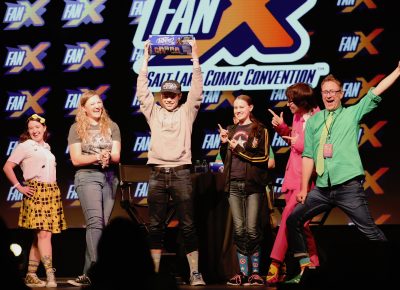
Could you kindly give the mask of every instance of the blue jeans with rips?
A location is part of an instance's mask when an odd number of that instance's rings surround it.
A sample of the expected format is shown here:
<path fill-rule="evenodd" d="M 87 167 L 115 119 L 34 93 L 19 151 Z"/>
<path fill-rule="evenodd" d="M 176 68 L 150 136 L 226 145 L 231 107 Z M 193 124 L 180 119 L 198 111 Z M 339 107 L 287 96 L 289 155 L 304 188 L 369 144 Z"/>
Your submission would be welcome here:
<path fill-rule="evenodd" d="M 330 210 L 336 206 L 345 212 L 355 225 L 369 240 L 376 241 L 385 241 L 387 240 L 383 232 L 378 228 L 373 219 L 368 208 L 368 204 L 361 180 L 357 179 L 352 179 L 342 184 L 324 188 L 320 188 L 316 187 L 308 193 L 307 197 L 304 204 L 297 204 L 294 210 L 287 220 L 288 238 L 289 246 L 295 257 L 308 256 L 306 242 L 306 238 L 304 234 L 303 227 L 304 223 L 321 213 Z"/>
<path fill-rule="evenodd" d="M 259 249 L 262 238 L 261 223 L 262 193 L 247 193 L 245 190 L 245 181 L 240 181 L 230 180 L 230 190 L 228 199 L 233 218 L 234 232 L 233 238 L 238 251 L 240 253 L 244 255 L 251 255 Z"/>
<path fill-rule="evenodd" d="M 102 233 L 103 229 L 108 222 L 115 203 L 115 195 L 118 184 L 118 179 L 112 171 L 104 171 L 93 169 L 81 169 L 76 172 L 75 177 L 75 191 L 76 191 L 80 201 L 86 225 L 86 246 L 85 261 L 83 273 L 87 274 L 90 267 L 93 263 L 97 261 L 97 246 Z"/>
<path fill-rule="evenodd" d="M 189 253 L 198 250 L 198 240 L 194 222 L 194 205 L 192 185 L 190 169 L 183 169 L 177 170 L 171 168 L 167 172 L 153 170 L 150 175 L 149 184 L 148 204 L 149 208 L 149 224 L 150 249 L 161 249 L 163 246 L 163 240 L 166 226 L 165 223 L 167 216 L 169 200 L 171 196 L 179 223 L 179 228 L 183 236 L 184 245 L 186 253 Z"/>

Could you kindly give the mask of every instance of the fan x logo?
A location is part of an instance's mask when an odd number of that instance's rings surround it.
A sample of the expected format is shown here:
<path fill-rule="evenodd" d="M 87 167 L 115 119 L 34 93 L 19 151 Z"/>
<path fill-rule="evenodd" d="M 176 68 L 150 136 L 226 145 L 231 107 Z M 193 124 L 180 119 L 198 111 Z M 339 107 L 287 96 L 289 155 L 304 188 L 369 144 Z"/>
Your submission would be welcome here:
<path fill-rule="evenodd" d="M 47 55 L 45 52 L 50 46 L 50 42 L 41 42 L 32 50 L 29 45 L 19 45 L 18 48 L 13 48 L 7 47 L 8 52 L 5 60 L 4 67 L 11 68 L 5 74 L 19 74 L 24 70 L 29 71 L 33 69 L 39 71 L 45 69 L 42 59 Z"/>
<path fill-rule="evenodd" d="M 70 110 L 70 112 L 66 115 L 69 116 L 75 116 L 77 112 L 78 105 L 81 97 L 83 93 L 89 90 L 89 88 L 79 88 L 76 90 L 67 90 L 67 95 L 64 107 L 65 110 Z M 97 95 L 101 97 L 103 101 L 106 98 L 105 93 L 110 87 L 110 85 L 101 85 L 96 89 L 95 90 L 97 94 Z"/>
<path fill-rule="evenodd" d="M 65 7 L 62 16 L 62 21 L 66 21 L 68 22 L 62 26 L 65 28 L 76 27 L 83 23 L 87 24 L 89 23 L 98 24 L 103 22 L 103 17 L 99 14 L 105 9 L 105 5 L 102 4 L 106 2 L 106 0 L 91 0 L 93 1 L 85 0 L 65 0 Z"/>
<path fill-rule="evenodd" d="M 358 7 L 362 4 L 364 3 L 367 8 L 370 9 L 376 9 L 377 7 L 375 3 L 371 0 L 338 0 L 337 2 L 337 6 L 340 7 L 345 7 L 342 11 L 342 13 L 348 13 L 352 12 Z"/>
<path fill-rule="evenodd" d="M 64 56 L 63 63 L 65 65 L 69 65 L 67 69 L 63 70 L 66 72 L 74 72 L 78 71 L 83 67 L 88 68 L 92 67 L 97 69 L 105 66 L 101 58 L 105 53 L 105 47 L 111 42 L 107 39 L 101 39 L 95 44 L 91 47 L 88 43 L 84 42 L 80 42 L 75 45 L 66 45 L 67 49 Z"/>
<path fill-rule="evenodd" d="M 345 102 L 346 105 L 351 105 L 356 103 L 357 102 L 364 96 L 368 93 L 369 88 L 376 86 L 384 77 L 383 73 L 375 76 L 372 80 L 368 82 L 365 78 L 360 77 L 356 78 L 357 82 L 344 82 L 343 84 L 343 88 L 345 92 L 345 96 L 344 97 L 348 99 Z"/>
<path fill-rule="evenodd" d="M 379 52 L 372 43 L 372 42 L 377 36 L 383 32 L 383 28 L 377 28 L 372 31 L 367 37 L 363 32 L 359 31 L 354 32 L 354 34 L 344 36 L 340 39 L 340 43 L 338 48 L 338 52 L 348 52 L 342 58 L 351 58 L 355 57 L 358 53 L 364 49 L 368 50 L 368 53 L 372 55 L 379 54 Z"/>
<path fill-rule="evenodd" d="M 3 23 L 9 23 L 7 27 L 4 28 L 4 30 L 18 30 L 20 27 L 25 26 L 27 27 L 31 25 L 36 26 L 44 26 L 44 21 L 41 16 L 47 10 L 44 8 L 51 0 L 38 0 L 32 4 L 28 1 L 17 1 L 17 4 L 11 3 L 6 3 L 7 7 L 6 11 L 4 16 Z"/>
<path fill-rule="evenodd" d="M 275 88 L 285 88 L 290 84 L 301 81 L 317 86 L 320 75 L 326 75 L 329 70 L 328 64 L 322 63 L 288 66 L 290 65 L 261 66 L 245 63 L 251 58 L 263 64 L 293 62 L 299 60 L 307 53 L 310 43 L 309 34 L 297 20 L 308 12 L 315 4 L 316 0 L 279 1 L 275 0 L 204 0 L 190 1 L 166 0 L 162 1 L 148 0 L 144 6 L 142 15 L 133 42 L 135 48 L 143 48 L 143 43 L 150 34 L 195 34 L 204 73 L 204 90 L 236 91 L 241 89 L 252 90 L 263 90 Z M 185 82 L 192 71 L 192 65 L 187 56 L 165 56 L 159 55 L 152 58 L 150 62 L 152 66 L 156 68 L 156 74 L 149 75 L 150 90 L 155 91 L 160 85 L 158 81 L 168 76 L 180 82 L 186 91 L 189 84 Z M 134 70 L 138 73 L 140 66 L 140 61 L 134 59 Z M 222 61 L 226 62 L 230 66 L 216 66 Z"/>
<path fill-rule="evenodd" d="M 9 118 L 20 118 L 23 114 L 28 115 L 34 114 L 34 113 L 38 114 L 42 114 L 45 112 L 41 106 L 46 100 L 45 95 L 50 91 L 50 87 L 43 87 L 38 90 L 34 95 L 30 91 L 22 90 L 17 93 L 9 93 L 8 101 L 6 107 L 6 111 L 13 112 Z"/>

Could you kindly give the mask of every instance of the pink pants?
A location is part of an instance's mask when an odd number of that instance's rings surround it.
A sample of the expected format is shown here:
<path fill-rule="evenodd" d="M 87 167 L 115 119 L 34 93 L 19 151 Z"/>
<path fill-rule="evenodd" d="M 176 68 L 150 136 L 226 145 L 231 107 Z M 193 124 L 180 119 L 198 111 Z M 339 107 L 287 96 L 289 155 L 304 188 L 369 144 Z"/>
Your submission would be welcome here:
<path fill-rule="evenodd" d="M 284 261 L 288 246 L 287 238 L 286 221 L 288 217 L 292 212 L 297 204 L 295 191 L 288 190 L 285 195 L 286 205 L 283 211 L 281 221 L 279 228 L 273 247 L 270 257 L 275 260 L 282 262 Z M 310 259 L 314 266 L 319 266 L 319 262 L 316 244 L 313 236 L 311 231 L 309 227 L 309 221 L 304 224 L 304 232 L 306 236 L 307 242 L 307 246 L 310 257 Z"/>

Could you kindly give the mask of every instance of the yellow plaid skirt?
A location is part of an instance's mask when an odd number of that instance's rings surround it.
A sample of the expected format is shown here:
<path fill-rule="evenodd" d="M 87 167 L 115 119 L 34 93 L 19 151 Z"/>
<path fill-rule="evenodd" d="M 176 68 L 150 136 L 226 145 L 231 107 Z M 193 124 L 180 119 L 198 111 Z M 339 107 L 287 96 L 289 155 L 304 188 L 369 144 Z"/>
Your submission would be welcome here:
<path fill-rule="evenodd" d="M 60 191 L 57 183 L 46 183 L 35 180 L 31 180 L 26 184 L 34 189 L 35 193 L 33 197 L 28 197 L 24 195 L 20 212 L 18 224 L 21 228 L 44 230 L 54 233 L 59 233 L 67 228 L 66 222 L 63 209 Z"/>

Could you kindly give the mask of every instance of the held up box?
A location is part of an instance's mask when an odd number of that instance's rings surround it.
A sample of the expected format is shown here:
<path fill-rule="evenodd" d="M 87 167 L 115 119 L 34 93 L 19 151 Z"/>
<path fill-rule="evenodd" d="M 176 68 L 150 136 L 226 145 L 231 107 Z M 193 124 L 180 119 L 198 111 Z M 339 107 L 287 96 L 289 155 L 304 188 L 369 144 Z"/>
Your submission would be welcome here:
<path fill-rule="evenodd" d="M 150 54 L 157 55 L 190 55 L 192 52 L 191 45 L 186 41 L 194 39 L 194 35 L 149 35 L 150 45 Z"/>

